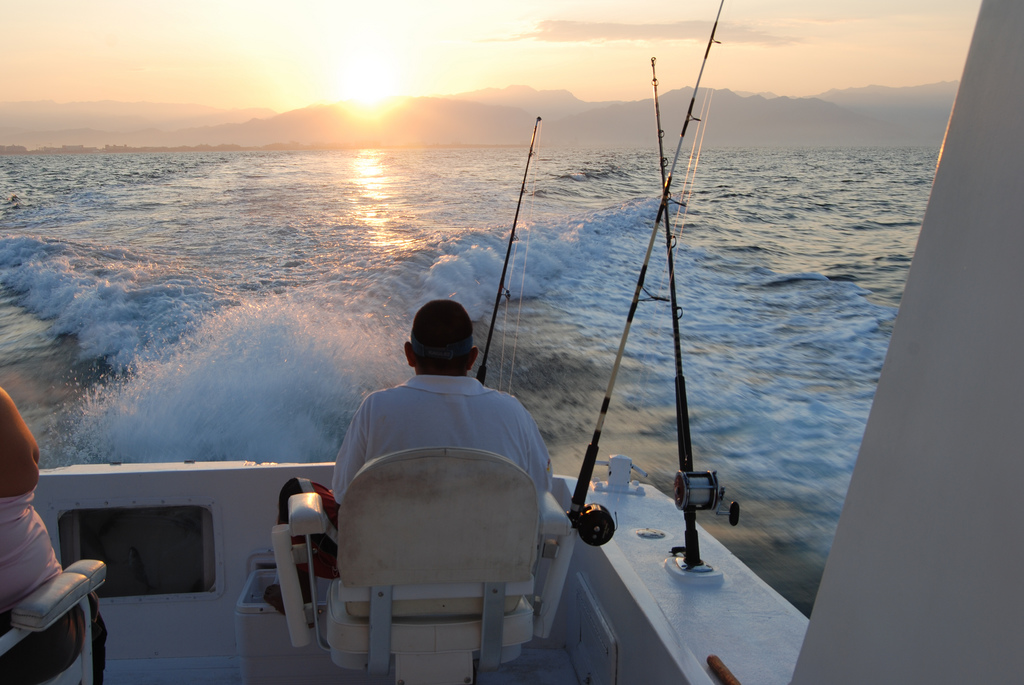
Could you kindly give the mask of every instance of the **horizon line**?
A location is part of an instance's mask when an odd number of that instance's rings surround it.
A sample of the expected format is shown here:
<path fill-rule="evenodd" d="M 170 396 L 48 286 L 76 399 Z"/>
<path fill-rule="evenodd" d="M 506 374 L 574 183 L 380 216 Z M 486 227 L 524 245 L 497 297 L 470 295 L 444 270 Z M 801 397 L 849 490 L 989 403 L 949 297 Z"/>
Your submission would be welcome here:
<path fill-rule="evenodd" d="M 487 91 L 501 92 L 519 88 L 529 89 L 535 93 L 566 93 L 581 103 L 593 105 L 641 102 L 652 98 L 625 100 L 580 100 L 568 88 L 550 89 L 540 89 L 521 84 L 515 84 L 503 87 L 487 87 L 456 93 L 420 95 L 392 95 L 386 96 L 369 105 L 356 99 L 322 100 L 314 101 L 304 105 L 281 110 L 262 105 L 226 107 L 197 102 L 138 100 L 121 100 L 109 98 L 103 98 L 92 100 L 78 100 L 58 101 L 54 99 L 16 100 L 0 100 L 0 106 L 49 103 L 60 106 L 68 105 L 109 103 L 133 105 L 183 106 L 201 107 L 222 111 L 266 110 L 278 114 L 316 106 L 343 104 L 364 107 L 375 107 L 390 100 L 430 98 L 445 99 L 454 99 Z M 752 97 L 756 96 L 776 98 L 811 99 L 834 92 L 861 91 L 871 89 L 901 90 L 960 83 L 958 79 L 904 86 L 888 86 L 877 84 L 839 88 L 832 88 L 813 95 L 796 96 L 792 95 L 780 95 L 771 91 L 734 90 L 727 87 L 707 87 L 708 90 L 729 91 L 742 97 Z M 693 87 L 686 85 L 666 90 L 663 95 L 674 91 L 691 89 Z"/>

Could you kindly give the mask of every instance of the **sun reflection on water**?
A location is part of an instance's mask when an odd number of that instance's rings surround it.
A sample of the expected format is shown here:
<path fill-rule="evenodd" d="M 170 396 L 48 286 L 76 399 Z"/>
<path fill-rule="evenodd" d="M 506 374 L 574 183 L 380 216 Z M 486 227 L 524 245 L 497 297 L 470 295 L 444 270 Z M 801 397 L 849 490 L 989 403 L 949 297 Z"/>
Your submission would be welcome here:
<path fill-rule="evenodd" d="M 355 203 L 355 217 L 366 227 L 363 236 L 368 246 L 389 251 L 400 251 L 413 247 L 416 242 L 408 228 L 395 221 L 400 203 L 392 188 L 394 180 L 388 173 L 384 160 L 384 153 L 379 150 L 363 150 L 352 160 L 353 172 L 352 179 L 356 186 Z"/>

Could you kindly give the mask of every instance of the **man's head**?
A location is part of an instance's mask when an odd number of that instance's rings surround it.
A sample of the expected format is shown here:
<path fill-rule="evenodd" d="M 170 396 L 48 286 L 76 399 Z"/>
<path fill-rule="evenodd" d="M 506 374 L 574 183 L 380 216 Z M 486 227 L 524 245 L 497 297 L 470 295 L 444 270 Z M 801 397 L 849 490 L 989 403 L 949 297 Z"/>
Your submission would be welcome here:
<path fill-rule="evenodd" d="M 404 345 L 408 364 L 415 368 L 418 374 L 463 376 L 471 368 L 479 353 L 472 340 L 473 328 L 471 319 L 462 305 L 453 300 L 433 300 L 422 306 L 415 316 L 409 341 Z"/>

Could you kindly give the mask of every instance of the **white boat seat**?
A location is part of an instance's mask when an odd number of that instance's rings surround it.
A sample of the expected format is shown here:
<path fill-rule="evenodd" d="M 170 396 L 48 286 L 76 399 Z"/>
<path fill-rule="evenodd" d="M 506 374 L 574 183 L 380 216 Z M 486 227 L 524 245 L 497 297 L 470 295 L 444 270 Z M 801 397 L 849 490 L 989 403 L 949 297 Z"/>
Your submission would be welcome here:
<path fill-rule="evenodd" d="M 521 645 L 536 635 L 547 637 L 560 596 L 575 535 L 564 510 L 549 492 L 539 499 L 533 480 L 521 468 L 502 456 L 474 449 L 431 448 L 402 451 L 369 461 L 356 475 L 338 506 L 338 579 L 331 583 L 327 599 L 325 645 L 338 665 L 379 675 L 394 671 L 395 679 L 407 685 L 472 682 L 474 656 L 478 654 L 479 670 L 491 670 L 519 655 Z M 303 608 L 294 567 L 297 554 L 289 536 L 299 534 L 295 527 L 279 526 L 274 533 L 282 589 L 293 645 L 310 643 L 309 618 L 317 619 L 311 603 Z M 305 492 L 289 501 L 293 521 L 307 534 L 318 533 L 316 505 Z M 544 590 L 538 594 L 534 585 L 540 556 L 550 559 Z M 295 582 L 294 594 L 285 590 L 289 574 Z"/>
<path fill-rule="evenodd" d="M 107 566 L 100 560 L 80 560 L 70 565 L 60 574 L 52 578 L 35 590 L 11 610 L 11 629 L 0 638 L 0 655 L 5 654 L 32 633 L 46 630 L 76 605 L 82 606 L 85 629 L 83 647 L 75 662 L 64 671 L 40 685 L 70 685 L 75 684 L 92 685 L 92 636 L 88 594 L 104 583 Z"/>

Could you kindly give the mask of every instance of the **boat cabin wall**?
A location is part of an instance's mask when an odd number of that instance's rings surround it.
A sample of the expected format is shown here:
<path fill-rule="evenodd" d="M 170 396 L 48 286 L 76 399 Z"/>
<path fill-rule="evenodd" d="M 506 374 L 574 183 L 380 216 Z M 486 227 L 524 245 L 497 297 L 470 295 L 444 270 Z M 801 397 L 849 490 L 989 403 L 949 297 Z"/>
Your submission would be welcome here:
<path fill-rule="evenodd" d="M 184 463 L 180 464 L 85 465 L 43 471 L 34 500 L 63 566 L 81 558 L 100 558 L 108 564 L 108 580 L 101 592 L 103 616 L 108 628 L 107 658 L 118 659 L 190 656 L 233 656 L 237 653 L 234 622 L 234 606 L 252 569 L 273 566 L 268 532 L 276 521 L 278 491 L 287 479 L 298 476 L 329 484 L 334 463 L 306 464 Z"/>

